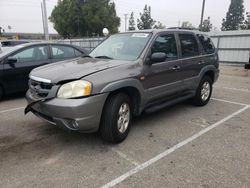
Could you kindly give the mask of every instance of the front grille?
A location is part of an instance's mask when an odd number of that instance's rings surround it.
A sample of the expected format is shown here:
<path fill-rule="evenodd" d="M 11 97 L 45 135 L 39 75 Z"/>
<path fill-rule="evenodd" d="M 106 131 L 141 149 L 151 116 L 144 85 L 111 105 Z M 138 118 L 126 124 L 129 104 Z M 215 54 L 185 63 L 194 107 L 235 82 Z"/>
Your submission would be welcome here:
<path fill-rule="evenodd" d="M 50 91 L 53 86 L 51 83 L 46 83 L 40 82 L 30 79 L 29 82 L 29 87 L 32 94 L 40 98 L 44 98 L 47 97 Z"/>

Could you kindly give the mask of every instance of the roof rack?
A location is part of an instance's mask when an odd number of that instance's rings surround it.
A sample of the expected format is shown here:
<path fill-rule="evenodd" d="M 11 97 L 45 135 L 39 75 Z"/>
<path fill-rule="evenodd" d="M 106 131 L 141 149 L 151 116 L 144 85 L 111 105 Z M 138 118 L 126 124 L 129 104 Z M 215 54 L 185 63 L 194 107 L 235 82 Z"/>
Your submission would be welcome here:
<path fill-rule="evenodd" d="M 174 29 L 187 30 L 197 30 L 195 28 L 181 27 L 170 27 L 167 29 Z"/>

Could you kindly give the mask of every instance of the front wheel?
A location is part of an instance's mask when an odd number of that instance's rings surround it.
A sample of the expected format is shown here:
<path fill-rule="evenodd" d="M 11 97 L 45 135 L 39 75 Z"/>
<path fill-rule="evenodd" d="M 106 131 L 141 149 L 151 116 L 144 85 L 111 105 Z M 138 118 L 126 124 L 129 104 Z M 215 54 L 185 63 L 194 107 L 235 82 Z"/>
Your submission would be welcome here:
<path fill-rule="evenodd" d="M 130 99 L 126 94 L 122 93 L 118 93 L 118 94 L 111 96 L 106 102 L 102 116 L 102 120 L 100 128 L 100 132 L 103 139 L 109 142 L 115 143 L 119 143 L 123 141 L 127 136 L 130 129 L 131 122 L 132 116 L 131 101 Z"/>
<path fill-rule="evenodd" d="M 199 86 L 196 91 L 196 95 L 193 99 L 193 103 L 198 106 L 202 106 L 206 105 L 209 101 L 211 97 L 213 87 L 212 86 L 213 83 L 210 77 L 208 76 L 204 76 L 206 77 L 203 77 L 199 85 Z"/>

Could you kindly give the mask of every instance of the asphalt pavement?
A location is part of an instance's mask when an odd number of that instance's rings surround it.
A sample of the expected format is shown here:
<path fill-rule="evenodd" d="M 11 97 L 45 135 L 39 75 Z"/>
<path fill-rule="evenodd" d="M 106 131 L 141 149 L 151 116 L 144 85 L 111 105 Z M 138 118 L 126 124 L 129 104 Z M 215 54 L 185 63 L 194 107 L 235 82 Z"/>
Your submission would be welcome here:
<path fill-rule="evenodd" d="M 116 145 L 106 143 L 101 140 L 97 133 L 91 134 L 85 134 L 64 131 L 43 121 L 31 114 L 25 116 L 23 111 L 26 104 L 23 95 L 13 96 L 0 102 L 0 187 L 92 187 L 161 187 L 180 188 L 193 187 L 210 188 L 216 187 L 245 188 L 250 188 L 250 84 L 250 77 L 230 76 L 222 75 L 214 87 L 212 98 L 209 104 L 204 107 L 194 107 L 187 101 L 152 114 L 145 114 L 135 119 L 129 135 L 123 143 Z"/>

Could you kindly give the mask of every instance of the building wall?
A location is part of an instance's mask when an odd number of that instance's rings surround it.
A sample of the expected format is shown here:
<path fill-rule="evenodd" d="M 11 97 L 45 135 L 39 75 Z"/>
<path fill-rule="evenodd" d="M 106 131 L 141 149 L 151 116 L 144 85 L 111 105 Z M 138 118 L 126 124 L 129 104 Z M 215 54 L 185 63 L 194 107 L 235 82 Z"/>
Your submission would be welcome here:
<path fill-rule="evenodd" d="M 210 35 L 215 45 L 218 50 L 220 61 L 226 63 L 233 63 L 244 64 L 249 62 L 250 58 L 250 30 L 242 30 L 240 31 L 226 31 L 210 33 Z"/>

